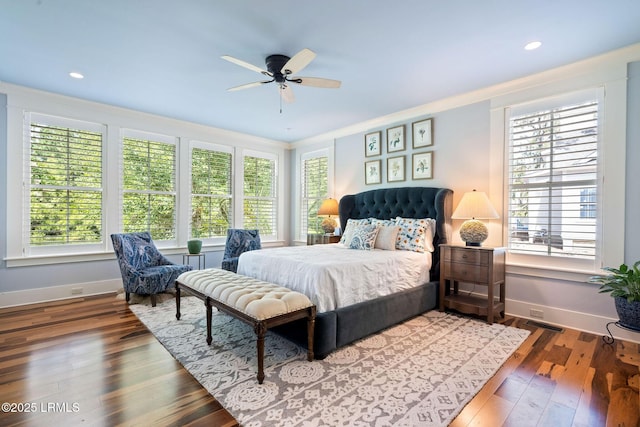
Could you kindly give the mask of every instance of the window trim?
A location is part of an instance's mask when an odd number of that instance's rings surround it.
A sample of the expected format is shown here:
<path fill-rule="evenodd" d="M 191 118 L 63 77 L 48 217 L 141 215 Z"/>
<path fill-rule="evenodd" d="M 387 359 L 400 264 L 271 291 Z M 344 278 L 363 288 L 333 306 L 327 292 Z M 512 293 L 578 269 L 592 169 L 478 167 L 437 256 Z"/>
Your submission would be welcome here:
<path fill-rule="evenodd" d="M 311 147 L 299 148 L 296 154 L 295 161 L 295 182 L 300 183 L 302 180 L 304 160 L 315 157 L 321 157 L 326 155 L 328 160 L 327 179 L 327 189 L 329 197 L 335 197 L 339 202 L 340 196 L 335 193 L 335 151 L 334 144 L 329 142 Z M 301 212 L 302 206 L 302 189 L 301 185 L 294 185 L 295 199 L 293 206 L 292 216 L 294 219 L 294 228 L 292 231 L 295 237 L 294 242 L 299 244 L 303 243 L 306 244 L 306 235 L 302 235 L 302 223 Z"/>
<path fill-rule="evenodd" d="M 187 239 L 193 238 L 191 234 L 192 198 L 192 159 L 193 149 L 199 149 L 227 153 L 231 155 L 231 174 L 230 178 L 232 215 L 230 219 L 233 227 L 235 220 L 235 199 L 237 198 L 235 177 L 236 173 L 236 156 L 234 147 L 218 144 L 205 142 L 197 140 L 191 140 L 188 145 L 188 180 L 186 188 L 188 189 L 187 194 L 189 199 L 187 203 L 188 207 L 186 222 L 188 223 L 186 231 Z M 226 236 L 206 238 L 200 238 L 205 245 L 225 244 L 226 240 Z"/>
<path fill-rule="evenodd" d="M 181 179 L 179 155 L 180 157 L 179 137 L 153 132 L 145 131 L 128 128 L 121 128 L 120 131 L 118 161 L 119 193 L 118 198 L 118 223 L 117 221 L 118 230 L 123 230 L 123 207 L 125 190 L 124 185 L 124 175 L 123 171 L 124 165 L 124 142 L 125 138 L 144 140 L 172 145 L 174 146 L 174 189 L 170 192 L 161 192 L 165 194 L 172 194 L 174 197 L 174 207 L 175 211 L 173 228 L 175 237 L 172 239 L 153 239 L 156 246 L 160 248 L 174 247 L 178 245 L 179 235 L 179 218 L 180 204 L 178 192 L 179 192 Z M 140 192 L 146 194 L 154 192 L 148 189 Z"/>
<path fill-rule="evenodd" d="M 504 221 L 508 230 L 504 236 L 505 245 L 508 249 L 512 230 L 509 224 L 511 168 L 512 164 L 510 159 L 512 154 L 511 137 L 511 118 L 551 111 L 557 109 L 594 101 L 597 107 L 598 116 L 597 127 L 597 160 L 595 178 L 591 179 L 556 183 L 543 183 L 523 184 L 523 188 L 542 189 L 554 188 L 564 190 L 578 184 L 595 185 L 599 194 L 602 190 L 602 170 L 601 166 L 602 154 L 602 127 L 603 93 L 602 88 L 593 88 L 560 95 L 515 105 L 505 108 L 505 131 L 507 135 L 505 139 L 505 171 L 506 192 Z M 555 263 L 555 261 L 547 259 L 557 257 L 564 258 L 569 265 L 579 265 L 583 268 L 595 269 L 599 261 L 602 248 L 602 243 L 599 238 L 599 231 L 602 226 L 602 217 L 601 210 L 597 210 L 597 216 L 594 220 L 595 224 L 595 256 L 573 258 L 570 254 L 565 255 L 549 252 L 553 246 L 551 239 L 547 243 L 547 253 L 542 252 L 536 253 L 531 252 L 527 253 L 528 249 L 509 251 L 511 257 L 536 256 L 545 258 L 545 262 Z M 550 164 L 551 170 L 560 172 L 566 170 L 566 165 L 555 168 Z M 551 154 L 558 154 L 554 148 L 550 146 Z M 578 217 L 572 225 L 578 225 L 580 221 Z M 600 204 L 600 197 L 597 202 L 598 208 Z M 567 203 L 563 198 L 563 203 Z M 551 236 L 554 231 L 550 231 Z"/>
<path fill-rule="evenodd" d="M 24 215 L 22 214 L 20 232 L 21 236 L 20 243 L 21 253 L 26 257 L 39 257 L 82 254 L 88 252 L 98 252 L 104 249 L 108 240 L 105 213 L 107 205 L 106 189 L 107 177 L 106 164 L 107 129 L 104 124 L 35 112 L 25 112 L 23 123 L 24 131 L 22 148 L 24 161 L 22 194 Z M 35 120 L 51 126 L 80 129 L 102 134 L 101 149 L 101 166 L 102 176 L 100 190 L 102 194 L 101 208 L 102 218 L 101 241 L 97 243 L 65 244 L 34 246 L 30 244 L 30 231 L 31 218 L 30 213 L 31 169 L 30 165 L 31 153 L 31 125 Z"/>
<path fill-rule="evenodd" d="M 498 172 L 490 176 L 491 200 L 504 200 L 508 192 L 505 168 L 507 164 L 508 124 L 505 109 L 510 106 L 552 97 L 557 95 L 586 89 L 601 88 L 604 94 L 601 112 L 602 140 L 602 160 L 601 164 L 602 194 L 602 221 L 596 238 L 600 245 L 598 260 L 585 265 L 579 261 L 555 260 L 534 255 L 516 256 L 508 251 L 507 256 L 507 264 L 514 267 L 521 267 L 529 270 L 538 269 L 537 277 L 556 278 L 558 271 L 589 274 L 599 273 L 602 266 L 618 264 L 624 260 L 625 168 L 618 165 L 620 159 L 625 159 L 626 143 L 626 79 L 621 77 L 621 73 L 626 75 L 626 69 L 612 70 L 603 81 L 603 74 L 596 74 L 554 82 L 543 86 L 532 87 L 493 98 L 491 102 L 490 117 L 491 142 L 490 146 L 492 163 L 490 169 Z M 506 244 L 506 236 L 509 231 L 507 222 L 502 221 L 502 244 Z M 501 218 L 505 218 L 507 205 L 503 202 Z"/>

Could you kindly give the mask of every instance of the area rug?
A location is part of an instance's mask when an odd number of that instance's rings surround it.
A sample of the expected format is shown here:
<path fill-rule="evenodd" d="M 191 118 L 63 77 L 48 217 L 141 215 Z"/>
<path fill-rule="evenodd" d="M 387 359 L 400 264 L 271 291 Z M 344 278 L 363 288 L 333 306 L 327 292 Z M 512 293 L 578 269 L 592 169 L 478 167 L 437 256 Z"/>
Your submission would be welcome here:
<path fill-rule="evenodd" d="M 450 314 L 432 311 L 364 339 L 331 354 L 323 360 L 306 361 L 306 350 L 271 332 L 267 334 L 265 341 L 265 380 L 261 386 L 256 381 L 256 341 L 253 329 L 238 320 L 214 310 L 212 328 L 214 341 L 210 347 L 206 343 L 206 323 L 204 302 L 191 296 L 181 300 L 181 321 L 175 319 L 175 301 L 165 301 L 154 308 L 144 305 L 133 305 L 129 307 L 168 350 L 244 427 L 285 426 L 447 426 L 528 336 L 528 331 L 498 324 L 489 325 L 484 322 Z"/>

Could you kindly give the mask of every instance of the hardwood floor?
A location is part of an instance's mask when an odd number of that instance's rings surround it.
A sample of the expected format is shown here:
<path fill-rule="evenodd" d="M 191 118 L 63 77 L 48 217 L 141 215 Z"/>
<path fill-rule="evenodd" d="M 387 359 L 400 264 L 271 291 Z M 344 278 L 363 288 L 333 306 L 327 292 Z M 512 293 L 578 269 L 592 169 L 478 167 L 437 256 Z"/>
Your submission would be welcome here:
<path fill-rule="evenodd" d="M 181 425 L 233 426 L 237 424 L 231 415 L 199 385 L 147 330 L 128 309 L 126 304 L 111 294 L 0 310 L 0 402 L 12 403 L 21 412 L 0 412 L 0 425 L 50 426 L 58 423 L 65 426 L 74 425 Z M 514 318 L 506 318 L 503 323 L 530 330 L 530 337 L 452 422 L 451 426 L 590 426 L 640 426 L 640 399 L 637 394 L 640 377 L 640 349 L 638 344 L 620 341 L 608 346 L 602 342 L 601 337 L 572 330 L 557 332 Z"/>

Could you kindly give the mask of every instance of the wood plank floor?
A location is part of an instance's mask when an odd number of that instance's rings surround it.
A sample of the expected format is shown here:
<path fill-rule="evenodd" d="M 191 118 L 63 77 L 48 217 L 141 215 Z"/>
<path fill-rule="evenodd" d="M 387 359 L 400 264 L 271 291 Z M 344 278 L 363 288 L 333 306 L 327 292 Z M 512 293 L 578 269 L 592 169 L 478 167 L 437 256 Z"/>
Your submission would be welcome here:
<path fill-rule="evenodd" d="M 229 413 L 190 376 L 136 318 L 124 302 L 111 294 L 0 310 L 0 402 L 11 402 L 20 412 L 0 412 L 0 425 L 51 426 L 56 424 L 104 426 L 125 425 L 182 426 L 187 425 L 232 426 L 238 424 Z M 572 330 L 557 332 L 510 317 L 502 322 L 532 331 L 529 338 L 452 422 L 451 426 L 554 426 L 601 426 L 640 427 L 640 399 L 638 393 L 640 373 L 640 349 L 637 344 L 620 341 L 608 346 L 602 342 L 601 337 Z M 28 408 L 18 408 L 17 404 L 29 404 Z"/>

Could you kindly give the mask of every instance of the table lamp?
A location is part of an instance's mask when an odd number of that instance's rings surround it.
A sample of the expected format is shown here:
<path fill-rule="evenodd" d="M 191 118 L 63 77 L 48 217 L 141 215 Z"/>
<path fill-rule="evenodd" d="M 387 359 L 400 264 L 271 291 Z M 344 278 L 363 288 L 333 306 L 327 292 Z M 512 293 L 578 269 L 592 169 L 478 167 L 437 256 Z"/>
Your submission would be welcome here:
<path fill-rule="evenodd" d="M 451 219 L 466 219 L 460 229 L 460 236 L 467 246 L 481 246 L 482 242 L 486 240 L 488 236 L 488 230 L 485 224 L 478 220 L 483 219 L 497 219 L 499 216 L 484 192 L 477 192 L 475 189 L 471 192 L 466 192 L 452 215 Z"/>
<path fill-rule="evenodd" d="M 335 219 L 331 217 L 337 217 L 339 213 L 338 203 L 335 199 L 330 198 L 323 201 L 318 211 L 318 217 L 325 217 L 321 224 L 322 228 L 326 234 L 333 234 L 337 225 Z"/>

